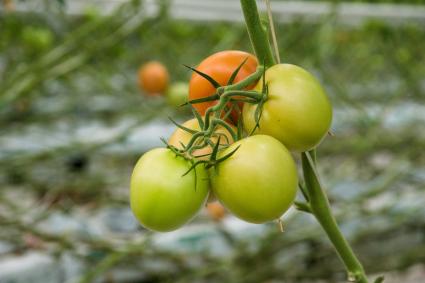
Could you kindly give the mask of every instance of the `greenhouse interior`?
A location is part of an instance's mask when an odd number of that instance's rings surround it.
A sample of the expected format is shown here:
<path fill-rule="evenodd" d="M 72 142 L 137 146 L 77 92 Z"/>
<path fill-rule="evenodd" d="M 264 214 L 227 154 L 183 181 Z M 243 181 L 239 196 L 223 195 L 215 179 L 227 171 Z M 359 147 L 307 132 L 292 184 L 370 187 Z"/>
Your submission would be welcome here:
<path fill-rule="evenodd" d="M 0 0 L 0 283 L 344 283 L 425 283 L 425 0 L 290 0 Z"/>

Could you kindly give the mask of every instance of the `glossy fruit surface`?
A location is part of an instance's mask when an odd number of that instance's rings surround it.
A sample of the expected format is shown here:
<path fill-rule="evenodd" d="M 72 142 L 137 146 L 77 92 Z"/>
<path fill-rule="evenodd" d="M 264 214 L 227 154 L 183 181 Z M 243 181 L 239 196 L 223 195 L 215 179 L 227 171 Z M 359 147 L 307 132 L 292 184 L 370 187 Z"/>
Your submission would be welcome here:
<path fill-rule="evenodd" d="M 202 165 L 196 167 L 196 177 L 194 169 L 186 175 L 182 176 L 191 166 L 191 163 L 181 157 L 177 157 L 169 149 L 163 148 L 157 148 L 146 153 L 140 158 L 135 167 L 131 179 L 130 200 L 131 208 L 134 214 L 143 226 L 151 230 L 164 232 L 174 230 L 180 227 L 192 219 L 205 203 L 208 196 L 208 174 Z"/>
<path fill-rule="evenodd" d="M 192 137 L 192 134 L 178 127 L 168 140 L 169 144 L 174 146 L 179 149 L 183 149 L 182 144 L 187 145 Z M 212 137 L 212 141 L 215 142 L 219 139 L 217 134 L 223 134 L 220 140 L 220 144 L 233 143 L 233 139 L 230 133 L 222 126 L 218 126 L 215 131 L 216 135 Z M 198 122 L 196 118 L 192 118 L 194 119 L 189 120 L 181 125 L 185 127 L 194 130 L 199 131 L 200 127 Z M 193 153 L 194 156 L 202 156 L 208 154 L 212 152 L 212 146 L 208 146 L 201 149 L 195 150 Z M 200 158 L 209 159 L 208 155 Z M 236 128 L 232 127 L 234 131 L 238 131 Z"/>
<path fill-rule="evenodd" d="M 278 219 L 292 204 L 296 195 L 298 181 L 296 167 L 293 158 L 287 149 L 277 140 L 272 137 L 264 135 L 256 135 L 236 142 L 226 149 L 221 152 L 220 155 L 225 155 L 232 151 L 240 145 L 239 149 L 229 158 L 218 165 L 216 169 L 210 168 L 210 176 L 212 189 L 218 200 L 231 212 L 243 220 L 253 223 L 262 223 Z"/>
<path fill-rule="evenodd" d="M 210 76 L 222 86 L 227 85 L 232 74 L 245 59 L 247 60 L 238 73 L 234 81 L 234 83 L 238 82 L 255 72 L 258 64 L 256 57 L 249 53 L 243 51 L 233 50 L 229 50 L 216 53 L 206 58 L 196 67 L 196 69 Z M 202 98 L 210 96 L 214 94 L 216 90 L 210 82 L 198 74 L 194 72 L 190 80 L 189 87 L 189 98 L 190 100 Z M 196 110 L 202 115 L 204 115 L 206 110 L 211 106 L 216 104 L 217 100 L 216 101 L 208 102 L 193 104 Z M 237 112 L 235 111 L 232 116 L 237 122 Z"/>
<path fill-rule="evenodd" d="M 166 99 L 169 104 L 173 106 L 177 107 L 185 103 L 188 99 L 189 87 L 188 83 L 182 82 L 177 82 L 170 85 L 166 92 Z"/>
<path fill-rule="evenodd" d="M 289 64 L 279 64 L 271 67 L 265 72 L 266 83 L 268 86 L 268 100 L 264 103 L 262 115 L 259 123 L 260 127 L 256 130 L 255 134 L 261 134 L 270 135 L 281 141 L 289 150 L 302 152 L 312 149 L 320 143 L 327 133 L 330 127 L 332 119 L 332 107 L 330 102 L 319 82 L 307 71 L 297 66 Z M 244 126 L 249 133 L 255 126 L 255 115 L 256 105 L 246 104 L 243 109 L 243 114 Z M 254 89 L 261 92 L 262 87 L 262 78 Z"/>
<path fill-rule="evenodd" d="M 169 80 L 169 75 L 167 69 L 164 65 L 159 62 L 155 61 L 151 61 L 141 66 L 138 72 L 138 82 L 140 89 L 144 91 L 147 95 L 159 95 L 164 93 L 168 86 Z"/>

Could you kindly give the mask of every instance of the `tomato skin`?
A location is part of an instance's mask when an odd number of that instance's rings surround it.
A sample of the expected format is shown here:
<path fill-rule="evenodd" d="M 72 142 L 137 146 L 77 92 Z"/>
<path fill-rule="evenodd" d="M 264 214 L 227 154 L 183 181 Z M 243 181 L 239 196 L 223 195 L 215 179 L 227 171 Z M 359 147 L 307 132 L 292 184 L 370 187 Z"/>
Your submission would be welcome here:
<path fill-rule="evenodd" d="M 157 148 L 146 153 L 140 158 L 135 167 L 131 177 L 130 200 L 131 209 L 136 217 L 144 227 L 156 231 L 165 232 L 174 230 L 180 227 L 192 219 L 205 203 L 208 196 L 208 187 L 209 185 L 207 172 L 203 166 L 196 166 L 196 178 L 193 170 L 186 175 L 182 176 L 191 166 L 190 162 L 181 157 L 177 157 L 171 150 L 164 148 Z"/>
<path fill-rule="evenodd" d="M 181 144 L 187 145 L 192 137 L 192 134 L 179 128 L 178 127 L 168 140 L 168 144 L 172 145 L 179 149 L 183 149 L 183 146 Z M 234 143 L 234 141 L 230 133 L 224 128 L 222 126 L 218 126 L 215 131 L 215 133 L 220 133 L 226 135 L 227 139 L 222 136 L 220 140 L 220 144 Z M 182 124 L 185 127 L 194 130 L 199 131 L 200 127 L 198 122 L 196 118 L 194 118 L 189 120 Z M 208 146 L 201 149 L 195 150 L 193 153 L 194 156 L 201 156 L 212 152 L 212 146 Z M 218 140 L 218 137 L 212 137 L 212 141 L 215 142 Z M 209 156 L 206 156 L 198 158 L 205 160 L 209 158 Z M 237 132 L 236 128 L 231 126 L 234 131 Z"/>
<path fill-rule="evenodd" d="M 208 214 L 212 220 L 216 221 L 217 222 L 221 221 L 226 215 L 226 211 L 225 209 L 219 202 L 215 201 L 207 204 L 206 207 Z"/>
<path fill-rule="evenodd" d="M 221 152 L 219 156 L 227 154 L 239 146 L 239 148 L 230 158 L 218 164 L 217 169 L 211 168 L 209 172 L 210 176 L 212 189 L 217 198 L 228 210 L 241 219 L 249 222 L 258 224 L 278 219 L 290 206 L 294 201 L 297 189 L 298 181 L 296 166 L 290 152 L 277 140 L 272 137 L 264 135 L 255 135 L 236 142 L 226 149 Z"/>
<path fill-rule="evenodd" d="M 186 102 L 187 102 L 188 94 L 189 90 L 189 86 L 187 83 L 183 82 L 177 82 L 170 85 L 166 92 L 166 97 L 167 101 L 170 105 L 178 107 Z"/>
<path fill-rule="evenodd" d="M 279 64 L 271 67 L 265 72 L 266 83 L 268 86 L 268 100 L 264 103 L 262 115 L 256 134 L 261 134 L 270 135 L 281 141 L 289 150 L 301 152 L 309 150 L 318 145 L 325 136 L 329 129 L 332 119 L 332 107 L 330 102 L 319 82 L 309 73 L 305 70 L 297 66 L 289 64 Z M 255 120 L 254 116 L 256 105 L 245 104 L 243 110 L 243 118 L 245 129 L 249 132 L 255 127 Z M 254 90 L 261 92 L 262 86 L 262 80 L 261 78 Z"/>
<path fill-rule="evenodd" d="M 207 74 L 223 86 L 226 86 L 232 74 L 245 59 L 247 60 L 238 73 L 234 81 L 234 83 L 238 82 L 255 72 L 258 64 L 256 57 L 249 53 L 243 51 L 233 50 L 228 50 L 215 53 L 203 60 L 196 68 L 197 70 Z M 207 97 L 213 95 L 217 90 L 212 86 L 210 82 L 198 74 L 194 72 L 190 80 L 189 87 L 189 100 L 192 100 Z M 198 112 L 202 115 L 204 115 L 207 109 L 217 103 L 217 101 L 213 101 L 211 102 L 197 103 L 193 105 Z M 233 119 L 236 121 L 238 116 L 236 110 L 232 114 Z M 252 86 L 247 89 L 250 89 L 255 86 Z"/>
<path fill-rule="evenodd" d="M 138 82 L 140 89 L 146 93 L 146 94 L 151 96 L 160 95 L 164 93 L 168 86 L 169 80 L 169 76 L 167 68 L 159 62 L 155 61 L 151 61 L 146 63 L 139 68 L 138 75 Z"/>

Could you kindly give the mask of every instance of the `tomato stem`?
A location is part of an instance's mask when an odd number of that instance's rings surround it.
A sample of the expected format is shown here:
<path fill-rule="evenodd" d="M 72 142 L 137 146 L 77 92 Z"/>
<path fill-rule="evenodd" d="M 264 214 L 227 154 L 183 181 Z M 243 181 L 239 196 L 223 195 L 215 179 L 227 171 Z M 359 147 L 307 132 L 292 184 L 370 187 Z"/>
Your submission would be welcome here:
<path fill-rule="evenodd" d="M 223 91 L 240 90 L 244 89 L 253 84 L 257 82 L 261 77 L 264 72 L 264 66 L 261 66 L 261 65 L 257 67 L 256 71 L 241 81 L 232 85 L 229 85 L 221 88 L 223 89 L 217 91 Z"/>
<path fill-rule="evenodd" d="M 257 7 L 255 0 L 240 0 L 241 5 L 243 12 L 249 36 L 256 55 L 259 61 L 267 67 L 271 66 L 276 64 L 268 38 L 267 31 L 262 24 L 259 15 Z"/>
<path fill-rule="evenodd" d="M 344 264 L 348 273 L 349 282 L 368 283 L 368 281 L 362 265 L 354 253 L 352 249 L 340 230 L 331 210 L 329 202 L 325 192 L 320 182 L 318 174 L 315 168 L 315 162 L 310 152 L 305 152 L 301 154 L 303 171 L 306 187 L 309 199 L 309 205 L 312 213 L 318 221 L 326 233 Z"/>

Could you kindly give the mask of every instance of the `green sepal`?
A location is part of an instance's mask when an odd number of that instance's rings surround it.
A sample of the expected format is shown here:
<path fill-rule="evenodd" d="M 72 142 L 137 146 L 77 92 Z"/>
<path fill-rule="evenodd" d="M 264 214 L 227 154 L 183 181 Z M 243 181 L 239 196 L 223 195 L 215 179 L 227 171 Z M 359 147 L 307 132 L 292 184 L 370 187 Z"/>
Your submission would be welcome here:
<path fill-rule="evenodd" d="M 228 154 L 224 156 L 219 159 L 216 160 L 216 162 L 217 164 L 224 161 L 229 158 L 239 149 L 240 145 L 239 146 Z"/>
<path fill-rule="evenodd" d="M 219 136 L 217 141 L 213 148 L 213 150 L 211 154 L 210 161 L 215 161 L 216 159 L 220 144 L 221 138 L 221 136 Z"/>
<path fill-rule="evenodd" d="M 217 93 L 203 98 L 202 98 L 190 100 L 181 105 L 182 106 L 190 104 L 194 104 L 206 102 L 214 101 L 219 99 L 220 97 Z"/>
<path fill-rule="evenodd" d="M 192 113 L 195 117 L 196 118 L 199 125 L 202 130 L 203 130 L 205 125 L 201 115 L 199 113 L 192 105 L 190 105 Z"/>
<path fill-rule="evenodd" d="M 186 127 L 182 125 L 181 125 L 175 121 L 170 117 L 167 118 L 174 124 L 174 125 L 183 130 L 193 135 L 194 134 L 198 131 L 194 130 L 193 130 Z"/>
<path fill-rule="evenodd" d="M 217 88 L 221 86 L 220 84 L 211 77 L 208 75 L 194 68 L 184 64 L 184 66 L 190 69 L 198 74 L 210 82 L 214 87 L 215 88 Z"/>
<path fill-rule="evenodd" d="M 235 70 L 232 74 L 228 81 L 227 85 L 229 85 L 233 84 L 234 80 L 242 67 L 246 62 L 248 59 L 248 57 L 246 57 L 242 62 Z"/>

